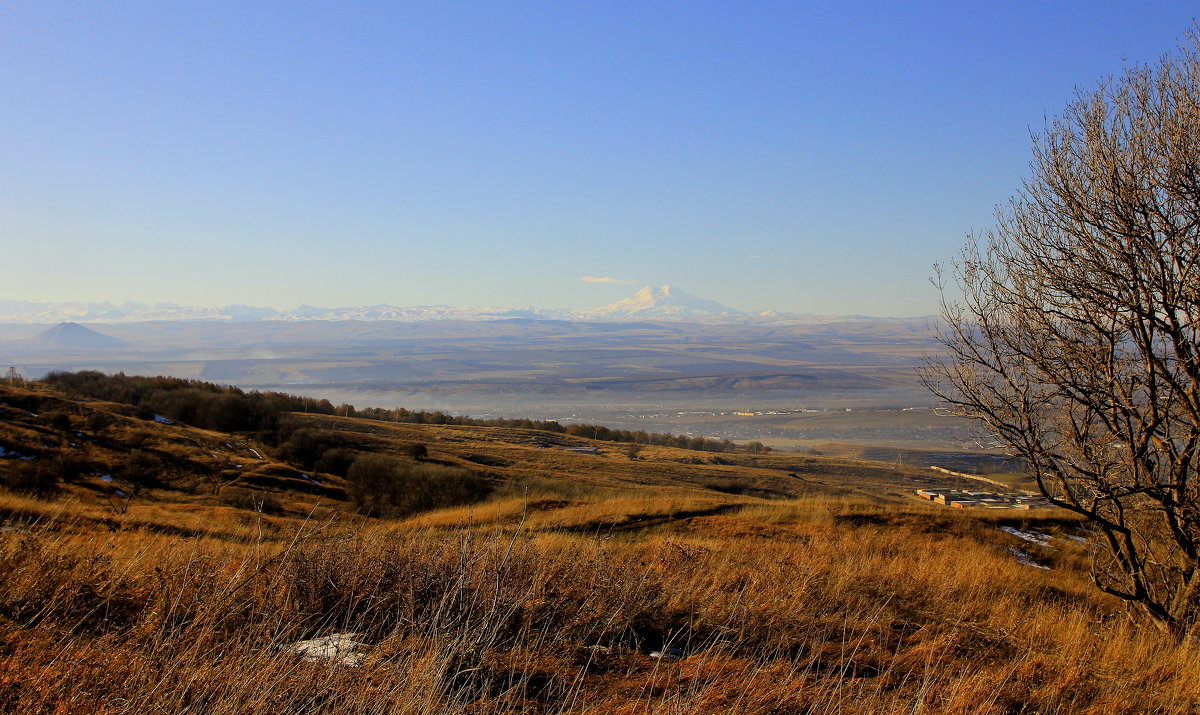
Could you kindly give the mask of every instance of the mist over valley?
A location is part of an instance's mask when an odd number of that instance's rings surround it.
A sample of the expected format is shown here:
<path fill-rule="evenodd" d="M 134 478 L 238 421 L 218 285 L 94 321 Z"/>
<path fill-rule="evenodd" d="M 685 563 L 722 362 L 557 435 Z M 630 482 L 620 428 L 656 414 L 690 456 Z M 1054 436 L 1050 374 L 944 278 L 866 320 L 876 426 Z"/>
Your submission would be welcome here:
<path fill-rule="evenodd" d="M 653 289 L 645 289 L 597 319 L 490 318 L 419 321 L 381 320 L 165 320 L 91 324 L 64 331 L 62 326 L 0 324 L 0 357 L 34 379 L 54 370 L 94 369 L 109 373 L 164 375 L 307 395 L 360 406 L 437 410 L 479 417 L 502 416 L 600 423 L 620 428 L 665 431 L 738 440 L 760 439 L 779 446 L 797 446 L 823 440 L 927 442 L 937 446 L 962 445 L 961 428 L 933 415 L 929 394 L 918 384 L 915 371 L 923 355 L 934 349 L 927 319 L 800 316 L 750 316 L 714 312 L 720 304 L 681 294 L 706 310 L 686 318 L 637 320 L 630 315 L 683 310 L 667 301 L 637 304 Z"/>

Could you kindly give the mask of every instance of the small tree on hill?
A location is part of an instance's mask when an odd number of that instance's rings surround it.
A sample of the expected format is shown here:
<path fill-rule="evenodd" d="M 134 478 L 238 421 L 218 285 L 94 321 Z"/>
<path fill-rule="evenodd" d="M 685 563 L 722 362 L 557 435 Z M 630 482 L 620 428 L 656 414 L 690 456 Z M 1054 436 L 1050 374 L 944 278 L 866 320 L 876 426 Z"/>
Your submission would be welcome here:
<path fill-rule="evenodd" d="M 945 357 L 928 363 L 924 382 L 959 414 L 979 422 L 994 443 L 1025 459 L 1042 492 L 1055 504 L 1085 517 L 1095 532 L 1094 582 L 1103 591 L 1137 605 L 1159 625 L 1178 634 L 1194 629 L 1200 612 L 1200 124 L 1200 49 L 1193 34 L 1180 52 L 1151 67 L 1136 67 L 1079 96 L 1034 139 L 1031 175 L 1019 193 L 997 212 L 996 227 L 970 240 L 942 283 Z"/>

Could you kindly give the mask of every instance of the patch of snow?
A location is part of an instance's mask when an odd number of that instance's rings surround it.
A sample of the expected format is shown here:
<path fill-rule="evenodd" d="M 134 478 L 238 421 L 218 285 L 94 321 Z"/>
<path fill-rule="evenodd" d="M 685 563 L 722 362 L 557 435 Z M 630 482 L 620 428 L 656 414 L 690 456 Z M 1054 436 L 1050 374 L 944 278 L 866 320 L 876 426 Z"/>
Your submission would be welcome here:
<path fill-rule="evenodd" d="M 354 667 L 361 665 L 366 656 L 363 650 L 368 645 L 357 640 L 361 634 L 353 633 L 335 633 L 315 639 L 296 642 L 291 646 L 291 650 L 308 661 L 332 661 L 338 664 Z"/>
<path fill-rule="evenodd" d="M 114 480 L 113 479 L 110 475 L 106 474 L 99 477 L 101 481 L 106 483 L 110 483 Z"/>
<path fill-rule="evenodd" d="M 1049 535 L 1031 531 L 1024 531 L 1008 526 L 999 526 L 1000 530 L 1013 535 L 1025 541 L 1047 548 L 1054 548 L 1050 546 L 1051 537 Z"/>
<path fill-rule="evenodd" d="M 674 647 L 670 647 L 660 651 L 652 651 L 648 654 L 650 658 L 666 660 L 674 660 L 682 657 L 685 654 L 681 648 Z"/>
<path fill-rule="evenodd" d="M 159 415 L 155 415 L 153 419 L 154 422 L 166 425 L 173 425 L 177 423 L 175 421 L 165 417 Z"/>
<path fill-rule="evenodd" d="M 20 453 L 12 450 L 9 450 L 3 447 L 0 447 L 0 458 L 22 457 Z"/>
<path fill-rule="evenodd" d="M 122 490 L 120 489 L 115 489 L 114 492 L 117 496 L 124 498 L 127 498 L 128 495 Z"/>

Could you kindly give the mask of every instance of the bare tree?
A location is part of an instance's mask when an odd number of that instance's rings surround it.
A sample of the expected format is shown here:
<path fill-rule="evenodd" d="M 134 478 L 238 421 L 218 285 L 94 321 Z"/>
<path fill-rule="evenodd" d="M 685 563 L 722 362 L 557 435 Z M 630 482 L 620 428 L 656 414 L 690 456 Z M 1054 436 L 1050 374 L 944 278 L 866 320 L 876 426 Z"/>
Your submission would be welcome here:
<path fill-rule="evenodd" d="M 995 227 L 969 239 L 958 260 L 934 277 L 942 295 L 944 356 L 927 361 L 923 381 L 958 414 L 976 420 L 995 443 L 1026 460 L 1039 488 L 1055 504 L 1085 517 L 1096 533 L 1092 575 L 1099 589 L 1137 605 L 1159 626 L 1176 633 L 1192 632 L 1200 615 L 1200 256 L 1200 43 L 1194 31 L 1180 50 L 1149 67 L 1134 67 L 1078 96 L 1034 138 L 1030 177 L 1008 203 L 998 208 Z"/>

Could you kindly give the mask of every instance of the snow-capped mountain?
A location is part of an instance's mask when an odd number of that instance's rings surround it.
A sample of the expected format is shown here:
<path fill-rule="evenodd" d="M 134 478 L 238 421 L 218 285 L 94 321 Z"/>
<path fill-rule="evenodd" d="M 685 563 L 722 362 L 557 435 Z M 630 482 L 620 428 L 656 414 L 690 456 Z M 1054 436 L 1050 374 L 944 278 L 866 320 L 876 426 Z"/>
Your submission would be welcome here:
<path fill-rule="evenodd" d="M 162 303 L 151 305 L 129 302 L 119 305 L 109 302 L 66 302 L 62 303 L 0 300 L 0 323 L 41 324 L 66 322 L 97 323 L 140 322 L 160 320 L 203 320 L 252 321 L 276 318 L 281 312 L 271 308 L 239 305 L 226 306 L 221 308 L 181 306 L 169 303 Z"/>
<path fill-rule="evenodd" d="M 658 288 L 647 286 L 638 291 L 633 297 L 621 300 L 607 306 L 582 313 L 591 319 L 605 320 L 620 319 L 685 318 L 726 315 L 742 315 L 742 312 L 725 306 L 714 301 L 696 297 L 676 288 L 665 286 Z"/>
<path fill-rule="evenodd" d="M 384 320 L 412 322 L 438 320 L 495 320 L 511 318 L 554 319 L 571 317 L 569 312 L 535 308 L 531 307 L 523 309 L 484 307 L 459 307 L 442 305 L 399 307 L 382 304 L 374 306 L 343 308 L 321 308 L 310 306 L 301 306 L 291 310 L 279 312 L 269 319 L 290 321 L 311 320 L 326 320 L 330 321 L 345 320 L 372 321 Z"/>
<path fill-rule="evenodd" d="M 594 310 L 574 311 L 539 308 L 463 307 L 440 305 L 399 307 L 385 304 L 357 307 L 328 308 L 305 305 L 286 310 L 242 305 L 218 307 L 194 307 L 163 303 L 151 305 L 128 302 L 120 305 L 109 302 L 95 303 L 43 303 L 24 301 L 0 301 L 0 324 L 110 323 L 201 320 L 235 322 L 266 321 L 406 321 L 535 319 L 589 321 L 636 320 L 750 316 L 711 300 L 702 299 L 670 286 L 658 288 L 646 286 L 631 297 Z"/>

